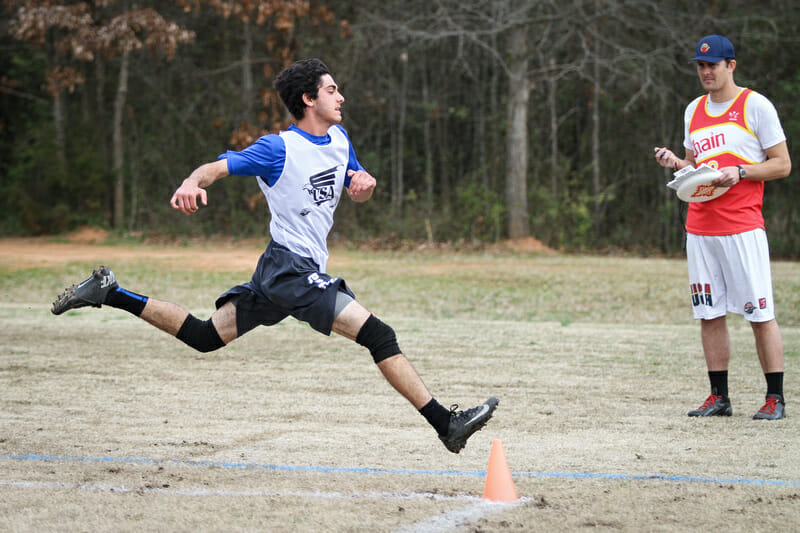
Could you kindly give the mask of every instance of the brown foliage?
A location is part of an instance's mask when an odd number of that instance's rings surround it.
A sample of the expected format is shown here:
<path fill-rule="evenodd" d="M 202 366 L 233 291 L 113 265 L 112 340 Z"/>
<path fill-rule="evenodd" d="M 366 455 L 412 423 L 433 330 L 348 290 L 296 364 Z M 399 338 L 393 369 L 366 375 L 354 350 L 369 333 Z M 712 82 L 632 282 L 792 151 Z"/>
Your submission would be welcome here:
<path fill-rule="evenodd" d="M 55 96 L 65 90 L 70 93 L 74 92 L 77 86 L 84 83 L 85 80 L 82 74 L 69 67 L 56 66 L 47 73 L 46 90 L 51 96 Z"/>
<path fill-rule="evenodd" d="M 93 21 L 89 12 L 89 5 L 85 3 L 70 5 L 51 5 L 43 2 L 41 6 L 27 5 L 19 8 L 9 27 L 10 34 L 15 38 L 39 46 L 45 46 L 48 34 L 53 29 L 66 31 L 67 35 L 59 38 L 55 44 L 56 48 L 63 51 L 72 49 L 75 56 L 80 59 L 92 59 L 86 56 L 92 54 L 80 45 L 75 49 L 74 35 L 83 33 L 84 29 L 93 26 Z M 25 4 L 33 4 L 32 1 Z"/>
<path fill-rule="evenodd" d="M 170 60 L 174 55 L 178 44 L 193 42 L 195 33 L 182 28 L 175 23 L 164 19 L 158 12 L 150 8 L 126 10 L 105 23 L 92 18 L 90 5 L 86 1 L 68 6 L 46 2 L 26 2 L 24 6 L 18 8 L 10 25 L 10 33 L 14 38 L 40 46 L 45 46 L 50 35 L 56 30 L 53 45 L 58 52 L 69 53 L 78 60 L 93 61 L 96 54 L 114 55 L 144 48 L 153 51 L 162 51 Z M 95 2 L 96 6 L 109 5 L 109 1 Z"/>
<path fill-rule="evenodd" d="M 307 0 L 177 0 L 178 5 L 182 5 L 185 11 L 195 10 L 205 6 L 209 7 L 224 18 L 236 17 L 247 22 L 253 22 L 258 25 L 265 25 L 270 22 L 277 31 L 288 33 L 294 30 L 297 19 L 310 16 L 312 25 L 329 24 L 335 24 L 335 17 L 331 9 L 324 5 L 313 5 Z"/>
<path fill-rule="evenodd" d="M 178 44 L 193 42 L 195 37 L 194 32 L 182 28 L 175 23 L 164 19 L 159 13 L 150 8 L 130 10 L 112 19 L 109 24 L 98 28 L 96 35 L 97 50 L 112 54 L 146 48 L 151 51 L 161 51 L 171 60 L 174 56 Z"/>
<path fill-rule="evenodd" d="M 232 131 L 229 143 L 235 150 L 241 150 L 252 144 L 261 136 L 268 132 L 261 130 L 249 123 L 242 123 L 238 128 Z"/>

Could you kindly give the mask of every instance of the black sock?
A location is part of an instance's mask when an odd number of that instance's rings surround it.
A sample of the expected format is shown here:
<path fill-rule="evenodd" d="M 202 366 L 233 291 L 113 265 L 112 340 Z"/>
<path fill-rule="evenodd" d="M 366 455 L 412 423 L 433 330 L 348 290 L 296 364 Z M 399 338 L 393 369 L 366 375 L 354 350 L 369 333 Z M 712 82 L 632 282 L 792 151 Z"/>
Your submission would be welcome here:
<path fill-rule="evenodd" d="M 709 371 L 708 374 L 710 380 L 711 390 L 711 394 L 726 397 L 728 396 L 728 370 L 722 371 Z"/>
<path fill-rule="evenodd" d="M 438 403 L 435 399 L 431 399 L 426 405 L 418 410 L 434 428 L 439 435 L 444 435 L 447 433 L 450 419 L 450 411 Z"/>
<path fill-rule="evenodd" d="M 771 373 L 765 373 L 765 377 L 767 382 L 767 395 L 772 394 L 779 395 L 783 401 L 783 382 L 784 372 L 773 372 Z"/>
<path fill-rule="evenodd" d="M 107 295 L 104 304 L 109 306 L 127 311 L 139 317 L 149 298 L 129 291 L 119 287 L 115 289 L 110 291 Z"/>

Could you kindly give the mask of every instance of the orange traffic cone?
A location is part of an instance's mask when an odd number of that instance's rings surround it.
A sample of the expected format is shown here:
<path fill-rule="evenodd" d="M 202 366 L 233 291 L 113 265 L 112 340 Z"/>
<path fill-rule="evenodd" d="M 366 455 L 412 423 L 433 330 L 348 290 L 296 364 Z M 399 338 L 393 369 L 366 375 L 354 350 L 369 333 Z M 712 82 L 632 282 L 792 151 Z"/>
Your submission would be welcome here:
<path fill-rule="evenodd" d="M 501 439 L 495 439 L 492 443 L 483 496 L 484 499 L 497 502 L 507 502 L 511 503 L 519 501 L 513 482 Z"/>

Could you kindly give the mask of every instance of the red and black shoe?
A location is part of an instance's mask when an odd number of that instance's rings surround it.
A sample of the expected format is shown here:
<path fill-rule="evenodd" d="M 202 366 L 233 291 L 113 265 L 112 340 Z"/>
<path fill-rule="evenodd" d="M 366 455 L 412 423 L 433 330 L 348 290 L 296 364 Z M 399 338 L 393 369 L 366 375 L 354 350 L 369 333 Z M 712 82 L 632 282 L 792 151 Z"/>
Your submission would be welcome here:
<path fill-rule="evenodd" d="M 766 402 L 753 417 L 753 419 L 777 420 L 785 417 L 785 406 L 783 398 L 779 395 L 775 394 L 770 394 L 766 396 Z"/>
<path fill-rule="evenodd" d="M 732 416 L 732 406 L 728 397 L 724 396 L 711 394 L 699 408 L 688 412 L 688 416 L 693 417 L 724 416 Z"/>

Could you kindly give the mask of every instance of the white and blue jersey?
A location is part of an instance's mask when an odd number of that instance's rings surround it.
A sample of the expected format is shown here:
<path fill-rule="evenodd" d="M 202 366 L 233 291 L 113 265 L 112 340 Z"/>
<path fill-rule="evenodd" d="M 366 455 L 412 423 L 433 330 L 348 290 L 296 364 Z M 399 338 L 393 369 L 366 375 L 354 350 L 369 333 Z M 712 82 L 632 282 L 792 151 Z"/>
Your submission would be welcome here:
<path fill-rule="evenodd" d="M 271 213 L 270 230 L 272 240 L 299 255 L 310 258 L 318 265 L 321 272 L 325 272 L 328 258 L 327 237 L 333 225 L 333 215 L 340 199 L 343 187 L 349 187 L 348 170 L 363 170 L 345 130 L 339 125 L 332 126 L 324 136 L 314 136 L 291 124 L 287 131 L 263 136 L 250 146 L 240 152 L 230 151 L 220 155 L 218 159 L 226 159 L 230 175 L 257 176 L 259 185 L 265 196 Z"/>

